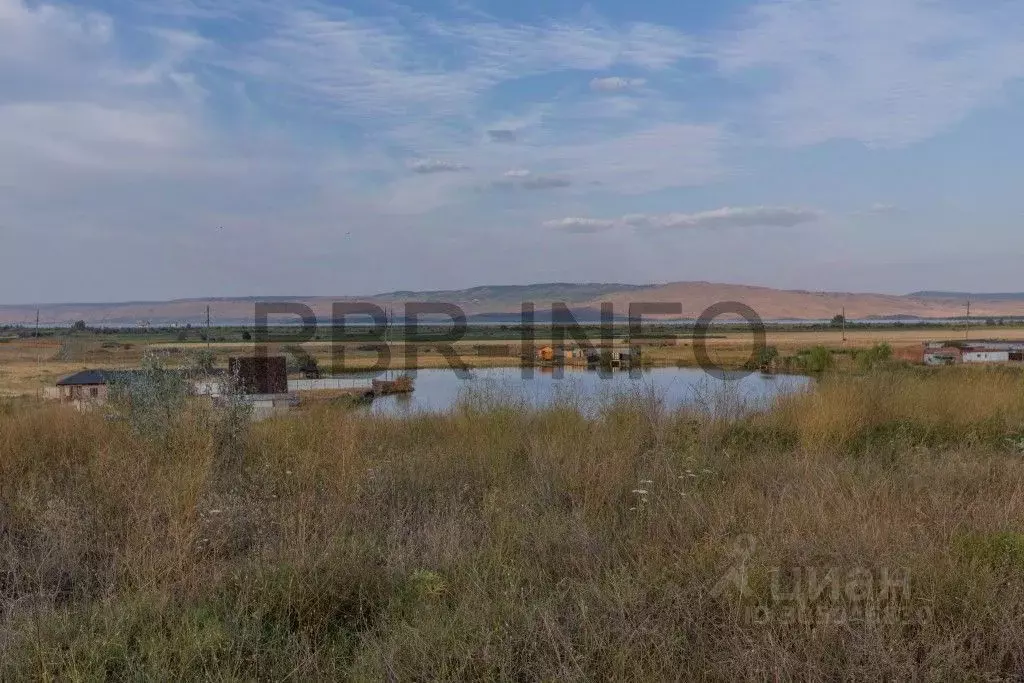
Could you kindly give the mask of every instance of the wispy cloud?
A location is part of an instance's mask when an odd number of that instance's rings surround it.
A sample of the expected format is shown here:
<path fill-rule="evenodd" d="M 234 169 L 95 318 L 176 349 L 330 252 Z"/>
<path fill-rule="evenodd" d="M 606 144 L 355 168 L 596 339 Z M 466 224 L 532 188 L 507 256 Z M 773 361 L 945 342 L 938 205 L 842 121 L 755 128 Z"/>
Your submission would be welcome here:
<path fill-rule="evenodd" d="M 515 169 L 506 172 L 501 180 L 495 181 L 495 187 L 531 190 L 544 190 L 570 187 L 573 183 L 569 178 L 549 175 L 534 175 L 529 170 Z"/>
<path fill-rule="evenodd" d="M 903 209 L 899 206 L 895 204 L 887 202 L 876 202 L 864 208 L 852 212 L 851 215 L 855 217 L 888 216 L 893 216 L 903 213 Z"/>
<path fill-rule="evenodd" d="M 487 131 L 487 133 L 492 142 L 514 142 L 518 139 L 518 135 L 517 131 L 509 129 L 492 129 Z"/>
<path fill-rule="evenodd" d="M 663 12 L 664 23 L 610 21 L 596 7 L 584 13 L 510 21 L 459 8 L 431 11 L 394 5 L 376 14 L 317 0 L 277 3 L 266 0 L 169 0 L 159 3 L 89 3 L 95 10 L 55 0 L 0 0 L 0 187 L 4 223 L 19 235 L 101 233 L 138 246 L 134 259 L 191 238 L 209 216 L 243 233 L 248 224 L 269 235 L 274 225 L 302 225 L 303 235 L 336 235 L 338 214 L 357 225 L 407 227 L 496 237 L 519 225 L 538 225 L 544 216 L 571 216 L 547 223 L 548 229 L 585 233 L 609 230 L 678 230 L 811 225 L 823 214 L 794 206 L 743 207 L 747 202 L 800 202 L 802 166 L 783 162 L 770 183 L 758 184 L 766 145 L 798 147 L 851 139 L 871 146 L 904 147 L 949 131 L 976 112 L 1013 95 L 1009 86 L 1024 77 L 1024 5 L 1003 0 L 962 6 L 950 0 L 756 0 L 708 29 L 706 24 L 673 25 L 679 14 Z M 707 212 L 666 214 L 656 210 L 684 187 L 687 203 L 711 201 L 741 205 Z M 20 265 L 8 249 L 0 265 L 0 290 L 15 288 L 19 280 L 2 274 Z M 865 207 L 858 215 L 893 214 L 893 206 Z M 778 188 L 792 199 L 773 199 L 767 188 Z M 708 191 L 701 186 L 741 179 Z"/>
<path fill-rule="evenodd" d="M 613 92 L 626 90 L 643 87 L 646 83 L 646 79 L 640 78 L 628 78 L 613 76 L 614 77 L 595 78 L 591 80 L 590 85 L 591 89 L 600 92 Z"/>
<path fill-rule="evenodd" d="M 460 163 L 435 159 L 418 159 L 408 163 L 409 168 L 416 173 L 423 174 L 427 174 L 466 171 L 468 167 Z"/>
<path fill-rule="evenodd" d="M 545 227 L 572 232 L 596 232 L 619 227 L 672 230 L 689 229 L 715 229 L 765 227 L 791 227 L 820 220 L 825 214 L 815 209 L 795 207 L 777 207 L 760 206 L 756 207 L 726 207 L 714 210 L 696 213 L 644 214 L 633 214 L 614 219 L 602 219 L 571 217 L 544 222 Z"/>
<path fill-rule="evenodd" d="M 1016 3 L 997 2 L 965 5 L 931 0 L 774 0 L 758 3 L 748 12 L 739 31 L 724 35 L 708 47 L 725 77 L 740 80 L 753 73 L 773 77 L 772 88 L 766 90 L 763 101 L 753 103 L 746 120 L 768 139 L 792 145 L 809 145 L 832 139 L 852 139 L 879 146 L 896 147 L 930 138 L 964 119 L 970 112 L 995 100 L 1008 83 L 1024 76 L 1024 14 Z"/>
<path fill-rule="evenodd" d="M 591 234 L 606 231 L 624 224 L 619 221 L 613 220 L 598 219 L 583 217 L 568 217 L 544 222 L 545 227 L 561 231 L 572 234 Z"/>

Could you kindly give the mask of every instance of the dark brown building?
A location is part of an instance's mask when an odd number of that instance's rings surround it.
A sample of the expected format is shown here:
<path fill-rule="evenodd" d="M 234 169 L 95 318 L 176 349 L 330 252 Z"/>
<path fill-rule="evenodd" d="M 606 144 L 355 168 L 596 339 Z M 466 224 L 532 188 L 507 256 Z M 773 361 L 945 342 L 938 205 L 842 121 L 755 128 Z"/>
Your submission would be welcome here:
<path fill-rule="evenodd" d="M 229 372 L 241 391 L 246 394 L 288 394 L 287 362 L 285 356 L 254 356 L 250 357 L 229 357 Z"/>

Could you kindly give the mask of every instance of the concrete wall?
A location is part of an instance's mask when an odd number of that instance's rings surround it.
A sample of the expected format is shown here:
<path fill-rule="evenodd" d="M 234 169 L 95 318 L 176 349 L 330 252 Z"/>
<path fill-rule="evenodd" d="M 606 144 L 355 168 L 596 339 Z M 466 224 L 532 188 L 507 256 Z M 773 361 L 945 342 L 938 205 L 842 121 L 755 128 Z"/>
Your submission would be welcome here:
<path fill-rule="evenodd" d="M 109 389 L 107 385 L 74 385 L 58 387 L 59 391 L 59 398 L 63 401 L 69 402 L 78 401 L 90 401 L 100 403 L 107 401 L 109 393 Z"/>
<path fill-rule="evenodd" d="M 982 363 L 1005 362 L 1009 362 L 1009 351 L 965 351 L 962 358 L 964 363 Z"/>
<path fill-rule="evenodd" d="M 338 390 L 360 388 L 366 388 L 368 391 L 371 387 L 370 380 L 357 377 L 353 378 L 345 377 L 327 377 L 329 378 L 311 379 L 288 379 L 288 388 L 289 392 L 311 391 L 324 390 Z"/>
<path fill-rule="evenodd" d="M 221 382 L 217 381 L 197 381 L 193 384 L 196 395 L 203 396 L 220 396 L 223 392 L 223 386 Z"/>
<path fill-rule="evenodd" d="M 285 394 L 283 395 L 273 394 L 267 395 L 252 395 L 247 398 L 252 406 L 252 415 L 254 420 L 261 420 L 274 416 L 288 413 L 295 406 L 296 402 L 295 397 Z"/>

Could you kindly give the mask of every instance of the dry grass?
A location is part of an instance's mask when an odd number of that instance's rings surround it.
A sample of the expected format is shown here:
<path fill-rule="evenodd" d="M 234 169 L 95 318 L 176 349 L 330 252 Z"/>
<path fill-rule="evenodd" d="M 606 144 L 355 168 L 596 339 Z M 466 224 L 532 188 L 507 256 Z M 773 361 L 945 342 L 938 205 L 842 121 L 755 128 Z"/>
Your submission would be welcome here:
<path fill-rule="evenodd" d="M 156 444 L 136 436 L 124 425 L 30 401 L 0 406 L 0 679 L 114 679 L 599 680 L 875 679 L 1008 680 L 1024 676 L 1024 538 L 1019 525 L 1024 516 L 1024 392 L 1016 372 L 949 372 L 891 373 L 822 381 L 820 390 L 788 399 L 770 413 L 730 420 L 666 414 L 641 399 L 617 404 L 591 421 L 570 408 L 461 410 L 449 416 L 398 420 L 324 409 L 252 426 L 240 462 L 222 458 L 201 409 L 182 414 L 169 440 Z M 771 586 L 774 567 L 790 589 L 811 572 L 908 572 L 910 585 L 895 604 L 901 624 L 875 618 L 830 625 L 821 617 L 786 623 L 793 600 Z M 743 556 L 734 555 L 735 539 L 750 534 L 758 541 L 745 562 L 749 593 L 715 588 Z M 802 591 L 811 609 L 863 608 L 863 594 Z M 771 619 L 751 617 L 762 606 Z"/>

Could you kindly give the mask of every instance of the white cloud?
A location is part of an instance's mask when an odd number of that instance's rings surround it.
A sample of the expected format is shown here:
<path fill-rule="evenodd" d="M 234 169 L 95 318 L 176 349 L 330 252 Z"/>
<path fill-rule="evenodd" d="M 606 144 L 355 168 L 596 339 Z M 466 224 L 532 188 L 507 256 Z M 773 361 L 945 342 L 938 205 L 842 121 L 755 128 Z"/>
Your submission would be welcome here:
<path fill-rule="evenodd" d="M 513 110 L 496 117 L 488 104 L 496 87 L 533 75 L 572 70 L 605 70 L 621 65 L 640 70 L 666 70 L 694 54 L 694 42 L 677 30 L 646 24 L 612 25 L 597 19 L 532 25 L 473 20 L 437 20 L 417 14 L 395 19 L 366 18 L 320 4 L 302 9 L 267 9 L 265 37 L 215 61 L 217 65 L 287 94 L 273 103 L 346 121 L 382 144 L 423 160 L 459 158 L 459 168 L 427 163 L 415 169 L 421 177 L 466 167 L 476 171 L 436 187 L 393 178 L 378 186 L 393 204 L 408 201 L 410 209 L 454 205 L 478 188 L 479 176 L 495 176 L 514 166 L 551 168 L 548 176 L 519 184 L 527 190 L 574 186 L 577 173 L 588 184 L 601 182 L 631 193 L 702 183 L 719 175 L 722 128 L 714 124 L 689 125 L 679 121 L 679 107 L 656 97 L 637 105 L 626 105 L 609 92 L 598 111 L 591 107 L 588 116 L 604 120 L 606 125 L 573 124 L 564 117 L 579 101 L 560 102 L 557 91 L 533 93 Z M 449 58 L 437 59 L 439 41 L 444 41 Z M 666 134 L 661 140 L 642 139 L 649 134 Z M 638 86 L 643 79 L 628 79 L 629 86 Z M 664 157 L 679 150 L 675 163 Z M 429 191 L 431 202 L 420 201 Z"/>
<path fill-rule="evenodd" d="M 48 55 L 55 49 L 66 55 L 85 52 L 108 44 L 112 38 L 113 26 L 109 17 L 99 13 L 79 11 L 50 4 L 30 6 L 19 0 L 0 0 L 0 57 L 27 61 Z"/>
<path fill-rule="evenodd" d="M 418 159 L 409 163 L 409 168 L 413 171 L 420 174 L 427 174 L 453 172 L 457 172 L 467 170 L 465 165 L 458 163 L 449 161 L 434 159 Z"/>
<path fill-rule="evenodd" d="M 878 146 L 897 147 L 930 138 L 963 120 L 969 113 L 996 100 L 1008 82 L 1024 77 L 1024 16 L 1018 4 L 1004 2 L 957 4 L 940 0 L 771 0 L 759 3 L 748 12 L 740 30 L 718 37 L 705 47 L 729 79 L 744 79 L 750 74 L 773 79 L 761 102 L 751 102 L 746 122 L 767 139 L 793 145 L 810 145 L 833 139 L 851 139 Z"/>
<path fill-rule="evenodd" d="M 508 129 L 492 129 L 487 131 L 490 140 L 494 142 L 515 142 L 518 138 L 518 133 L 516 130 Z"/>
<path fill-rule="evenodd" d="M 365 15 L 317 0 L 281 4 L 262 0 L 167 0 L 114 16 L 48 0 L 0 0 L 0 209 L 15 234 L 60 234 L 80 227 L 150 246 L 152 255 L 208 218 L 244 231 L 302 224 L 302 235 L 333 235 L 338 214 L 355 223 L 455 231 L 485 223 L 484 236 L 498 235 L 517 219 L 535 225 L 539 215 L 618 215 L 624 199 L 642 208 L 647 194 L 705 185 L 754 167 L 745 154 L 764 142 L 795 146 L 848 139 L 896 147 L 937 135 L 1000 97 L 1007 84 L 1024 75 L 1024 15 L 1019 4 L 1004 1 L 961 7 L 949 0 L 762 0 L 721 32 L 700 34 L 651 23 L 613 23 L 591 14 L 531 23 L 502 22 L 478 13 L 439 20 L 396 5 L 388 15 Z M 610 219 L 575 217 L 547 224 L 560 231 L 807 225 L 821 214 L 797 207 L 743 207 L 691 214 L 647 213 Z M 495 185 L 538 191 L 526 197 L 487 191 Z M 882 214 L 895 210 L 877 205 L 861 213 Z M 0 278 L 0 291 L 20 281 Z"/>
<path fill-rule="evenodd" d="M 886 202 L 876 202 L 865 208 L 851 212 L 851 216 L 856 217 L 887 216 L 893 216 L 903 213 L 903 209 L 899 206 L 895 204 Z"/>
<path fill-rule="evenodd" d="M 899 207 L 895 204 L 882 202 L 876 202 L 869 207 L 868 211 L 875 213 L 890 213 L 899 211 Z"/>
<path fill-rule="evenodd" d="M 600 219 L 573 217 L 544 222 L 544 226 L 569 232 L 595 232 L 620 227 L 643 229 L 715 229 L 761 227 L 791 227 L 820 220 L 825 214 L 813 209 L 794 207 L 777 207 L 759 206 L 755 207 L 727 207 L 698 213 L 644 214 L 633 214 L 614 219 Z"/>
<path fill-rule="evenodd" d="M 646 79 L 640 78 L 608 77 L 603 78 L 595 78 L 591 80 L 590 85 L 592 90 L 603 92 L 612 92 L 626 90 L 643 87 L 646 83 Z"/>
<path fill-rule="evenodd" d="M 620 221 L 589 218 L 583 217 L 567 217 L 562 219 L 547 221 L 544 223 L 544 227 L 554 229 L 573 234 L 591 234 L 604 231 L 609 230 L 621 225 Z"/>
<path fill-rule="evenodd" d="M 104 169 L 144 170 L 153 167 L 164 155 L 197 146 L 200 134 L 183 113 L 138 106 L 110 106 L 81 102 L 64 103 L 21 103 L 0 106 L 0 145 L 13 154 L 19 152 L 39 162 L 48 161 L 89 170 Z"/>
<path fill-rule="evenodd" d="M 537 176 L 526 178 L 522 183 L 522 188 L 530 190 L 534 190 L 558 188 L 562 188 L 569 187 L 572 183 L 568 178 L 553 176 Z"/>
<path fill-rule="evenodd" d="M 602 70 L 620 64 L 655 70 L 666 69 L 695 54 L 694 42 L 689 36 L 673 28 L 643 22 L 614 26 L 600 21 L 531 25 L 476 21 L 448 23 L 432 22 L 430 27 L 433 34 L 468 46 L 482 63 L 517 72 L 531 73 L 563 69 Z"/>
<path fill-rule="evenodd" d="M 573 183 L 569 178 L 549 175 L 535 175 L 526 170 L 512 170 L 505 173 L 502 179 L 494 183 L 495 187 L 502 188 L 513 188 L 529 190 L 544 190 L 570 187 Z"/>

